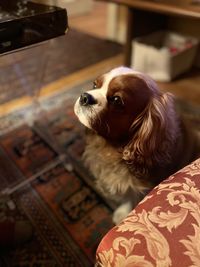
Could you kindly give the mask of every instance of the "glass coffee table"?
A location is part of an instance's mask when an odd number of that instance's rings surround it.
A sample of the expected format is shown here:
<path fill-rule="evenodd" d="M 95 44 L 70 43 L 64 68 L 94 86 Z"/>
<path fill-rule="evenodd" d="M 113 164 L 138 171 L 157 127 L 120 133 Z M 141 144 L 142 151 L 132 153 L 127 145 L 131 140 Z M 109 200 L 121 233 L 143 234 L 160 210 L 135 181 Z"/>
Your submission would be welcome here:
<path fill-rule="evenodd" d="M 1 0 L 0 7 L 0 89 L 4 94 L 9 92 L 10 87 L 15 86 L 14 90 L 23 89 L 24 93 L 31 99 L 33 107 L 33 114 L 32 123 L 36 129 L 34 116 L 38 114 L 45 117 L 45 111 L 42 110 L 38 99 L 41 86 L 50 51 L 51 41 L 55 38 L 66 34 L 68 27 L 67 10 L 62 8 L 44 5 L 24 0 Z M 1 165 L 5 166 L 6 172 L 3 178 L 6 187 L 0 189 L 0 197 L 9 195 L 37 178 L 39 173 L 34 174 L 27 179 L 16 170 L 15 166 L 11 166 L 6 167 L 8 160 L 4 157 L 4 153 L 0 148 Z M 42 171 L 46 171 L 56 165 L 65 162 L 65 157 L 60 150 L 56 143 L 53 149 L 58 156 L 47 166 Z M 47 123 L 43 119 L 43 130 L 39 127 L 47 142 L 53 138 L 48 130 Z M 33 146 L 34 140 L 22 144 L 27 148 Z M 6 178 L 13 175 L 13 180 L 10 184 Z M 30 82 L 30 79 L 34 80 L 34 83 Z M 6 174 L 7 172 L 11 172 L 10 174 Z M 12 94 L 10 99 L 12 100 Z M 32 70 L 30 74 L 30 69 Z"/>

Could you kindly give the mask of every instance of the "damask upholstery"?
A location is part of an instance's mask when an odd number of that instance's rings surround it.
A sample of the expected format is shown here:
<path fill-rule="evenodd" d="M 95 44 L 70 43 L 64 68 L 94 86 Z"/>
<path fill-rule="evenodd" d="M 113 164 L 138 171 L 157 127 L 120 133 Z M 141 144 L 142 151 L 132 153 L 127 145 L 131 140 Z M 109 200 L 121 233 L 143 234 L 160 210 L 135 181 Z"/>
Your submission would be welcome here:
<path fill-rule="evenodd" d="M 156 187 L 138 205 L 120 224 L 109 231 L 100 243 L 96 253 L 96 266 L 101 267 L 156 267 L 166 267 L 170 266 L 175 267 L 199 267 L 200 265 L 200 158 L 176 173 L 165 180 Z"/>

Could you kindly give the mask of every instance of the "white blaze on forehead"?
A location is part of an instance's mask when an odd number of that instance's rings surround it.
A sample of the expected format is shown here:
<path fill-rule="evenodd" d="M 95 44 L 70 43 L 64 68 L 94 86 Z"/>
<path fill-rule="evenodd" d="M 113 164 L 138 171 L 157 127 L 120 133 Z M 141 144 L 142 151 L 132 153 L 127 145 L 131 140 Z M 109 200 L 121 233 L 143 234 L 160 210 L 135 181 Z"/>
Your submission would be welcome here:
<path fill-rule="evenodd" d="M 113 78 L 119 75 L 128 74 L 133 74 L 139 77 L 143 80 L 144 80 L 147 85 L 151 90 L 155 92 L 156 91 L 158 90 L 157 84 L 155 82 L 152 78 L 145 74 L 127 67 L 119 67 L 114 69 L 109 73 L 112 78 L 109 81 Z"/>
<path fill-rule="evenodd" d="M 116 77 L 120 75 L 133 74 L 134 74 L 134 71 L 132 69 L 125 67 L 120 67 L 116 68 L 112 70 L 104 75 L 104 83 L 102 87 L 102 89 L 104 93 L 105 96 L 107 94 L 108 86 L 111 80 Z"/>
<path fill-rule="evenodd" d="M 134 71 L 134 70 L 127 67 L 118 67 L 103 75 L 103 84 L 101 88 L 97 90 L 91 90 L 87 92 L 91 94 L 95 97 L 99 99 L 102 98 L 104 98 L 105 100 L 107 93 L 110 81 L 114 78 L 120 75 L 133 74 L 139 74 L 138 72 Z"/>
<path fill-rule="evenodd" d="M 127 67 L 120 66 L 122 67 L 118 67 L 112 70 L 107 74 L 109 74 L 114 77 L 119 75 L 128 74 L 132 74 L 136 72 L 132 69 Z"/>

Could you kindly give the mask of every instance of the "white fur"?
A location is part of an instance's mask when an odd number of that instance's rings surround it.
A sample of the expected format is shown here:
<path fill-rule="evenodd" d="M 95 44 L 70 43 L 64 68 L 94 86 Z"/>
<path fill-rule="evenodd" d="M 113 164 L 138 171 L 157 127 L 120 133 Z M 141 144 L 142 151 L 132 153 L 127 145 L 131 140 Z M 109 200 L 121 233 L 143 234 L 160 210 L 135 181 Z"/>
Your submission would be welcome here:
<path fill-rule="evenodd" d="M 129 201 L 126 202 L 122 204 L 114 211 L 112 219 L 115 224 L 118 225 L 122 220 L 126 218 L 129 213 L 131 212 L 133 207 L 132 208 L 132 203 Z"/>
<path fill-rule="evenodd" d="M 86 113 L 90 113 L 90 110 L 85 109 L 84 113 L 83 110 L 82 106 L 79 103 L 79 99 L 80 99 L 79 97 L 75 104 L 74 109 L 74 111 L 80 122 L 85 126 L 89 128 L 91 128 L 90 123 L 89 125 L 88 117 L 91 115 Z"/>

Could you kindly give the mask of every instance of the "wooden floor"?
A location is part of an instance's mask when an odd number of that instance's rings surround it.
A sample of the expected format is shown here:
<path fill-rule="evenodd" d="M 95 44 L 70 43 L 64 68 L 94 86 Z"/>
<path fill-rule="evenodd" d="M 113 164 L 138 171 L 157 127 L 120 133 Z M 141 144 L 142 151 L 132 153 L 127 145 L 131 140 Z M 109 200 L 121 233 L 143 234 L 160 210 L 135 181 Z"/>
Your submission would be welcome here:
<path fill-rule="evenodd" d="M 94 1 L 94 6 L 92 12 L 79 16 L 69 17 L 69 27 L 77 29 L 80 31 L 102 38 L 107 38 L 106 31 L 107 3 Z M 198 71 L 185 76 L 180 79 L 178 79 L 172 83 L 165 83 L 160 84 L 161 90 L 168 91 L 190 103 L 200 106 L 200 75 Z M 63 84 L 70 84 L 71 86 L 71 81 L 77 81 L 84 80 L 88 79 L 88 77 L 92 79 L 95 75 L 99 75 L 110 68 L 118 66 L 123 64 L 123 55 L 121 55 L 107 61 L 106 61 L 78 72 L 70 76 L 64 77 L 60 80 L 47 86 L 41 90 L 41 96 L 46 96 L 50 94 L 54 93 L 60 90 L 59 88 L 63 88 Z M 0 107 L 0 116 L 10 112 L 22 106 L 30 104 L 31 100 L 25 98 L 12 101 Z"/>
<path fill-rule="evenodd" d="M 108 4 L 103 2 L 95 2 L 94 0 L 93 8 L 92 12 L 80 16 L 76 16 L 70 17 L 69 15 L 69 27 L 72 27 L 84 32 L 91 34 L 98 37 L 104 38 L 108 37 L 106 35 L 106 26 L 107 10 Z"/>
<path fill-rule="evenodd" d="M 70 75 L 65 76 L 41 88 L 39 93 L 36 97 L 41 99 L 57 94 L 58 92 L 62 92 L 63 90 L 67 90 L 82 83 L 82 82 L 87 80 L 91 80 L 98 76 L 102 73 L 102 70 L 107 71 L 117 66 L 121 63 L 123 59 L 122 55 L 118 55 L 116 56 L 102 61 L 94 65 L 92 65 L 74 73 Z M 27 96 L 23 96 L 23 97 L 16 99 L 0 105 L 0 116 L 4 116 L 9 113 L 18 110 L 27 106 L 31 105 L 36 98 L 34 97 Z"/>

